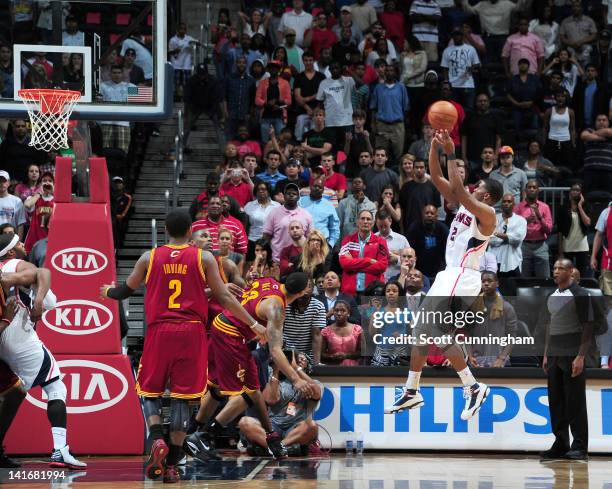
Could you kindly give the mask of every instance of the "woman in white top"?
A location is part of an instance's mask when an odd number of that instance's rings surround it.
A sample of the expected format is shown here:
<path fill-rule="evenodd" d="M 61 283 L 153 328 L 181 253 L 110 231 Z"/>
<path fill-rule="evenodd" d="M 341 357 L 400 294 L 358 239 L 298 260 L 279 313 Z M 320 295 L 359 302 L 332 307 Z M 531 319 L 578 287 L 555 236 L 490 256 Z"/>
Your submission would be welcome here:
<path fill-rule="evenodd" d="M 250 19 L 244 12 L 239 12 L 240 18 L 243 24 L 243 33 L 249 35 L 249 37 L 253 37 L 256 34 L 260 34 L 266 36 L 268 22 L 270 18 L 270 15 L 263 16 L 262 12 L 258 9 L 254 9 L 251 14 Z"/>
<path fill-rule="evenodd" d="M 545 148 L 545 155 L 555 166 L 563 166 L 567 168 L 571 168 L 575 165 L 574 158 L 575 140 L 576 136 L 574 111 L 567 106 L 569 95 L 566 89 L 559 89 L 555 94 L 556 105 L 547 110 L 544 116 L 544 133 L 547 138 Z"/>
<path fill-rule="evenodd" d="M 365 63 L 371 66 L 374 66 L 375 61 L 380 58 L 384 58 L 388 65 L 395 63 L 396 59 L 389 51 L 387 40 L 384 38 L 379 38 L 376 42 L 374 50 L 370 52 Z"/>
<path fill-rule="evenodd" d="M 422 48 L 420 41 L 413 34 L 408 34 L 404 44 L 404 48 L 400 56 L 401 81 L 405 84 L 408 89 L 417 87 L 420 88 L 424 87 L 424 75 L 427 69 L 428 60 L 426 52 Z"/>
<path fill-rule="evenodd" d="M 280 206 L 279 203 L 271 199 L 271 186 L 267 183 L 261 181 L 254 186 L 253 191 L 255 199 L 247 203 L 244 208 L 244 211 L 248 217 L 249 223 L 247 261 L 251 262 L 254 258 L 255 242 L 261 238 L 263 234 L 263 229 L 264 223 L 272 209 Z"/>
<path fill-rule="evenodd" d="M 533 33 L 541 39 L 544 45 L 545 53 L 545 58 L 548 58 L 556 52 L 559 33 L 559 24 L 554 21 L 552 7 L 548 4 L 544 4 L 537 16 L 537 18 L 532 19 L 529 24 L 529 32 Z"/>
<path fill-rule="evenodd" d="M 553 71 L 557 70 L 561 72 L 563 77 L 562 86 L 568 91 L 570 99 L 572 97 L 579 77 L 584 76 L 584 70 L 575 58 L 571 55 L 567 49 L 561 49 L 549 64 L 544 69 L 544 73 L 549 76 Z"/>
<path fill-rule="evenodd" d="M 575 183 L 570 189 L 568 201 L 558 210 L 558 214 L 556 219 L 558 228 L 559 258 L 569 258 L 580 272 L 582 276 L 585 276 L 589 263 L 590 252 L 587 237 L 588 229 L 591 224 L 591 220 L 589 216 L 589 209 L 582 194 L 582 187 L 579 183 Z"/>

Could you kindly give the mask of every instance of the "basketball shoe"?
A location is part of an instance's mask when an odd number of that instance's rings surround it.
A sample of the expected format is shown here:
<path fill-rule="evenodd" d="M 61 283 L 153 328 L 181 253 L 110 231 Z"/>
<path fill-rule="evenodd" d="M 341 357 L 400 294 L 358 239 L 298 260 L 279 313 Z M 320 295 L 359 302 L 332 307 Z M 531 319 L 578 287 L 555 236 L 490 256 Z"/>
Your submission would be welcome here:
<path fill-rule="evenodd" d="M 176 483 L 180 481 L 180 476 L 175 466 L 171 466 L 169 465 L 165 467 L 165 468 L 163 476 L 163 482 L 166 483 Z"/>
<path fill-rule="evenodd" d="M 163 439 L 160 438 L 155 440 L 152 445 L 149 458 L 145 464 L 145 470 L 146 476 L 150 479 L 157 479 L 164 474 L 164 470 L 165 462 L 169 452 L 169 448 Z"/>
<path fill-rule="evenodd" d="M 413 409 L 421 407 L 424 403 L 424 400 L 421 394 L 418 390 L 410 389 L 405 388 L 401 397 L 391 406 L 385 408 L 384 413 L 389 414 L 396 413 L 408 409 Z"/>
<path fill-rule="evenodd" d="M 279 434 L 274 431 L 266 434 L 266 441 L 268 445 L 268 452 L 275 460 L 284 459 L 288 457 L 287 449 L 283 444 Z"/>
<path fill-rule="evenodd" d="M 186 453 L 199 460 L 205 462 L 211 460 L 219 460 L 223 459 L 219 455 L 216 449 L 213 437 L 209 433 L 204 431 L 205 432 L 196 432 L 186 437 L 182 447 Z"/>
<path fill-rule="evenodd" d="M 461 414 L 461 420 L 467 420 L 473 417 L 479 410 L 486 399 L 490 392 L 490 388 L 486 384 L 477 382 L 471 386 L 464 386 L 464 398 L 466 401 L 465 406 Z"/>
<path fill-rule="evenodd" d="M 0 468 L 17 468 L 21 467 L 21 463 L 14 460 L 8 457 L 5 452 L 4 447 L 0 446 Z"/>
<path fill-rule="evenodd" d="M 87 464 L 78 460 L 70 453 L 68 444 L 60 449 L 54 449 L 51 455 L 50 463 L 50 467 L 58 468 L 79 469 L 87 468 Z"/>

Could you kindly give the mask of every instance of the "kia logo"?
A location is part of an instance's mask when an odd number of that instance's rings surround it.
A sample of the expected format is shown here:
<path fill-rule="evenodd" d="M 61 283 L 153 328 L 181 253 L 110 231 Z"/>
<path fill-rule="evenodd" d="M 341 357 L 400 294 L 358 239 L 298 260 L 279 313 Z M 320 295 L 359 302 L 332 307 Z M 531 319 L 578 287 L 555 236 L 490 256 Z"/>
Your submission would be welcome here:
<path fill-rule="evenodd" d="M 67 388 L 68 393 L 66 401 L 68 414 L 78 414 L 91 413 L 107 409 L 118 403 L 126 396 L 128 389 L 128 382 L 124 375 L 116 369 L 100 362 L 78 359 L 62 360 L 57 362 L 62 371 L 62 379 Z M 46 410 L 47 406 L 46 396 L 42 390 L 35 390 L 35 397 L 28 393 L 26 399 L 36 407 Z"/>
<path fill-rule="evenodd" d="M 97 250 L 84 247 L 75 247 L 61 250 L 57 252 L 52 256 L 51 261 L 52 266 L 61 273 L 78 276 L 91 275 L 102 271 L 108 264 L 108 259 L 104 254 Z"/>
<path fill-rule="evenodd" d="M 99 303 L 93 301 L 76 299 L 57 302 L 56 307 L 52 310 L 45 311 L 42 317 L 44 324 L 49 328 L 59 333 L 71 335 L 83 335 L 96 333 L 106 328 L 112 323 L 113 315 L 111 311 L 105 306 Z"/>

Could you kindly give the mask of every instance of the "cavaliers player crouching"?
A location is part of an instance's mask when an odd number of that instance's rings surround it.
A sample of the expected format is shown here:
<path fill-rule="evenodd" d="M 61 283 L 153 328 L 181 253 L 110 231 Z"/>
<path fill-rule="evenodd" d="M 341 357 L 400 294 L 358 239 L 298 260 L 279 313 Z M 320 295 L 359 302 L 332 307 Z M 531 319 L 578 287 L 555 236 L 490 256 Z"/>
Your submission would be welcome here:
<path fill-rule="evenodd" d="M 211 253 L 190 245 L 191 233 L 191 218 L 186 210 L 178 209 L 169 213 L 166 218 L 165 226 L 170 239 L 168 244 L 144 253 L 137 262 L 132 272 L 124 284 L 117 287 L 105 285 L 101 289 L 101 296 L 121 301 L 130 296 L 144 282 L 146 286 L 145 313 L 148 327 L 136 383 L 137 394 L 142 397 L 146 419 L 153 442 L 150 456 L 145 465 L 146 475 L 153 480 L 163 475 L 164 482 L 178 482 L 179 476 L 175 466 L 183 456 L 182 445 L 186 434 L 189 417 L 188 400 L 201 398 L 206 389 L 208 348 L 205 327 L 208 314 L 208 300 L 204 290 L 209 286 L 212 294 L 224 309 L 246 324 L 265 339 L 265 328 L 252 318 L 226 288 L 219 274 L 217 263 Z M 162 397 L 167 387 L 170 391 L 171 402 L 170 413 L 170 447 L 164 442 L 161 421 Z"/>
<path fill-rule="evenodd" d="M 257 366 L 252 356 L 248 343 L 261 335 L 230 310 L 226 309 L 214 318 L 211 333 L 211 355 L 213 361 L 209 363 L 209 389 L 195 418 L 195 428 L 202 428 L 187 437 L 183 446 L 187 453 L 201 460 L 218 459 L 214 443 L 215 437 L 221 433 L 228 424 L 249 407 L 253 407 L 265 431 L 269 454 L 277 459 L 285 458 L 287 453 L 279 434 L 274 431 L 260 389 Z M 256 279 L 244 293 L 241 305 L 261 323 L 267 322 L 267 337 L 273 362 L 304 397 L 311 397 L 312 387 L 290 364 L 282 350 L 284 314 L 286 306 L 305 294 L 308 284 L 308 276 L 300 271 L 289 275 L 284 286 L 271 278 Z M 228 402 L 216 416 L 210 419 L 223 397 L 229 397 Z"/>

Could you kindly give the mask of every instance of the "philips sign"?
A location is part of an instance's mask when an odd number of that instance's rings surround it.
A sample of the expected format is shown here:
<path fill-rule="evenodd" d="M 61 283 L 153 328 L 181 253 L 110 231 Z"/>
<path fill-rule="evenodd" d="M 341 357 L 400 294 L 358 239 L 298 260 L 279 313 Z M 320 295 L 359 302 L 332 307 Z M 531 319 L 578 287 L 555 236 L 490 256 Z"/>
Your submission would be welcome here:
<path fill-rule="evenodd" d="M 52 256 L 51 261 L 53 268 L 62 273 L 69 275 L 79 276 L 92 275 L 100 272 L 106 268 L 108 264 L 108 259 L 104 254 L 97 250 L 91 248 L 81 247 L 74 247 L 61 250 L 57 252 Z"/>
<path fill-rule="evenodd" d="M 45 325 L 50 329 L 62 334 L 73 335 L 84 335 L 97 333 L 111 325 L 113 319 L 113 315 L 109 308 L 97 302 L 86 300 L 81 300 L 76 299 L 57 302 L 55 309 L 47 311 L 43 314 L 42 319 Z"/>
<path fill-rule="evenodd" d="M 107 409 L 119 403 L 126 395 L 128 391 L 128 381 L 120 371 L 108 365 L 95 361 L 76 359 L 72 360 L 59 360 L 58 364 L 62 372 L 62 379 L 68 390 L 67 401 L 67 414 L 78 414 L 91 413 Z M 32 394 L 31 390 L 26 399 L 36 407 L 46 410 L 47 406 L 46 400 L 42 389 L 36 389 L 36 398 Z"/>

